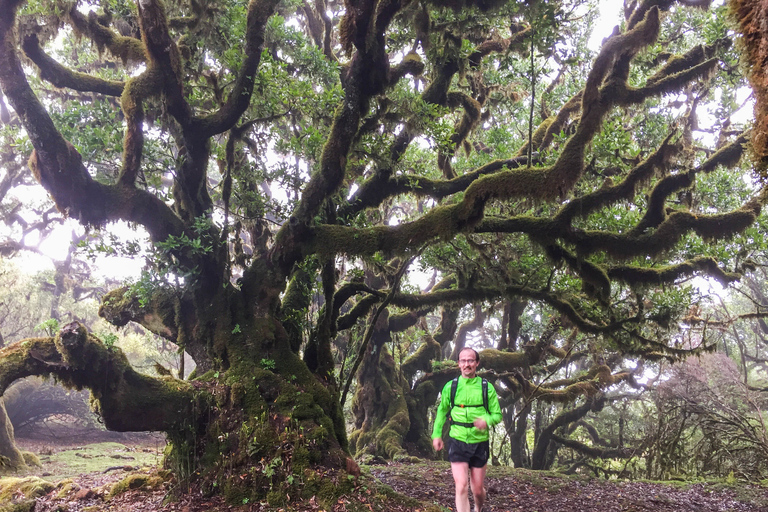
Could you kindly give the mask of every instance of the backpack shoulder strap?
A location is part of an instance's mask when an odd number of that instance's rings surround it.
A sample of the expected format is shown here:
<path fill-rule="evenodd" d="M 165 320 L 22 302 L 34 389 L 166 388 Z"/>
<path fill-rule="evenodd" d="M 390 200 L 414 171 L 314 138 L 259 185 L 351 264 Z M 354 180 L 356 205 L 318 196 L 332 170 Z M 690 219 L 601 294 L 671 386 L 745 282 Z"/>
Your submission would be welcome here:
<path fill-rule="evenodd" d="M 450 405 L 451 409 L 453 409 L 455 405 L 455 397 L 457 392 L 458 384 L 458 377 L 457 377 L 452 380 L 450 395 Z"/>
<path fill-rule="evenodd" d="M 487 413 L 490 414 L 489 408 L 488 387 L 488 382 L 484 377 L 482 380 L 482 389 L 483 401 L 483 405 Z"/>

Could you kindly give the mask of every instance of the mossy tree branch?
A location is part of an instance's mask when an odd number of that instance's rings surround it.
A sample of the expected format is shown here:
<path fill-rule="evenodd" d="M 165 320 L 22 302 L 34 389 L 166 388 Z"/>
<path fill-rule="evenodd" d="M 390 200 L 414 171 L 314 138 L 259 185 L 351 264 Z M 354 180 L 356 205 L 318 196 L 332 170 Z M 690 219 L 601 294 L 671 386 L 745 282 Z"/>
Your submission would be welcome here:
<path fill-rule="evenodd" d="M 591 411 L 597 411 L 602 409 L 604 401 L 601 396 L 597 395 L 586 399 L 582 405 L 564 411 L 557 415 L 553 421 L 545 428 L 541 432 L 534 448 L 532 455 L 532 469 L 545 469 L 547 465 L 546 455 L 549 449 L 549 445 L 556 430 L 561 427 L 569 424 L 582 418 Z"/>
<path fill-rule="evenodd" d="M 180 234 L 183 228 L 181 222 L 162 201 L 149 192 L 117 186 L 104 185 L 95 181 L 84 166 L 80 154 L 62 136 L 54 125 L 44 106 L 39 101 L 28 84 L 15 49 L 13 27 L 16 11 L 21 2 L 4 0 L 0 6 L 6 14 L 0 22 L 0 85 L 24 126 L 35 149 L 29 161 L 33 174 L 52 196 L 59 210 L 87 225 L 101 226 L 107 222 L 120 219 L 138 223 L 146 227 L 154 240 L 165 240 L 169 234 Z"/>
<path fill-rule="evenodd" d="M 203 403 L 198 403 L 195 390 L 191 384 L 171 378 L 153 378 L 134 371 L 119 348 L 108 348 L 80 324 L 75 322 L 64 326 L 55 338 L 33 338 L 19 341 L 0 350 L 0 394 L 18 379 L 30 376 L 52 376 L 67 387 L 78 389 L 87 388 L 91 390 L 96 409 L 109 429 L 119 431 L 171 431 L 188 426 L 196 427 L 204 411 Z"/>
<path fill-rule="evenodd" d="M 384 37 L 384 31 L 401 7 L 399 2 L 393 1 L 384 6 L 374 8 L 375 1 L 365 0 L 352 12 L 347 12 L 342 22 L 341 33 L 342 42 L 348 51 L 355 49 L 344 80 L 345 97 L 337 112 L 321 156 L 319 170 L 312 175 L 289 222 L 283 225 L 276 236 L 276 241 L 269 258 L 284 274 L 288 273 L 295 262 L 303 259 L 301 251 L 307 227 L 319 211 L 324 201 L 337 191 L 343 181 L 346 172 L 348 154 L 359 129 L 360 122 L 370 100 L 373 96 L 382 92 L 388 84 L 386 79 L 389 69 Z M 376 11 L 375 23 L 368 17 Z"/>
<path fill-rule="evenodd" d="M 93 41 L 100 51 L 107 49 L 110 53 L 124 62 L 145 62 L 147 57 L 144 46 L 141 40 L 134 37 L 120 35 L 101 23 L 95 12 L 90 12 L 87 16 L 79 12 L 74 4 L 68 14 L 69 20 L 77 34 L 84 35 Z"/>
<path fill-rule="evenodd" d="M 637 449 L 632 447 L 614 448 L 600 448 L 588 445 L 579 441 L 572 439 L 563 437 L 553 434 L 551 439 L 563 446 L 573 449 L 581 454 L 586 455 L 591 458 L 623 459 L 632 457 L 637 453 Z"/>
<path fill-rule="evenodd" d="M 425 332 L 422 339 L 422 343 L 419 346 L 402 364 L 400 368 L 406 381 L 410 383 L 417 371 L 428 372 L 431 368 L 431 362 L 440 359 L 442 347 L 440 345 L 429 332 Z"/>
<path fill-rule="evenodd" d="M 84 73 L 73 71 L 58 63 L 44 52 L 40 45 L 36 34 L 30 34 L 24 38 L 22 47 L 25 53 L 39 68 L 41 78 L 60 88 L 66 88 L 83 92 L 93 92 L 118 97 L 122 95 L 125 82 L 103 79 Z"/>
<path fill-rule="evenodd" d="M 391 165 L 377 170 L 372 178 L 363 183 L 348 206 L 343 207 L 340 211 L 340 217 L 348 217 L 368 208 L 376 207 L 388 198 L 411 192 L 417 195 L 440 199 L 463 190 L 477 178 L 504 168 L 514 168 L 527 164 L 527 158 L 521 157 L 489 164 L 475 171 L 456 176 L 450 169 L 452 153 L 443 153 L 438 156 L 438 164 L 449 179 L 445 180 L 434 180 L 426 177 L 410 176 L 392 176 Z M 479 120 L 481 107 L 487 95 L 487 91 L 477 91 L 479 100 L 466 95 L 448 94 L 451 78 L 460 68 L 460 60 L 451 53 L 439 64 L 429 85 L 422 94 L 422 100 L 427 103 L 445 106 L 464 106 L 465 114 L 459 122 L 451 138 L 454 148 L 458 148 Z M 530 28 L 524 27 L 503 41 L 489 40 L 480 44 L 467 60 L 469 68 L 476 68 L 485 57 L 493 53 L 502 52 L 523 40 Z M 408 122 L 405 129 L 397 136 L 391 150 L 391 162 L 395 163 L 401 158 L 410 143 L 420 133 L 413 128 L 413 123 Z"/>
<path fill-rule="evenodd" d="M 205 139 L 217 134 L 222 133 L 234 127 L 250 103 L 257 70 L 261 59 L 261 55 L 264 44 L 264 35 L 268 19 L 272 16 L 278 4 L 278 0 L 249 0 L 247 13 L 244 55 L 245 57 L 238 72 L 236 80 L 226 101 L 219 110 L 206 117 L 191 120 L 190 132 L 200 132 L 200 136 Z"/>

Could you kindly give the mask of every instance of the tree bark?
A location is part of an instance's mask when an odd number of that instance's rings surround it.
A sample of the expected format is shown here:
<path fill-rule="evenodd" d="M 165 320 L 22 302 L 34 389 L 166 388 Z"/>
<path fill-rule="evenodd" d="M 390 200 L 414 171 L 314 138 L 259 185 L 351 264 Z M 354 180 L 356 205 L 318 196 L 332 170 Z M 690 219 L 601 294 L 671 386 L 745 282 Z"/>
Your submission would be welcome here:
<path fill-rule="evenodd" d="M 532 469 L 537 470 L 547 469 L 551 463 L 551 459 L 548 457 L 550 450 L 550 445 L 556 430 L 582 418 L 589 412 L 593 410 L 597 410 L 602 407 L 602 398 L 588 397 L 582 405 L 563 412 L 556 416 L 548 426 L 542 429 L 540 434 L 536 440 L 532 456 Z"/>
<path fill-rule="evenodd" d="M 16 447 L 13 426 L 8 418 L 2 397 L 0 397 L 0 474 L 11 472 L 16 472 L 26 467 L 26 463 L 20 450 Z"/>
<path fill-rule="evenodd" d="M 410 422 L 406 397 L 408 387 L 395 368 L 395 362 L 388 348 L 391 343 L 389 311 L 384 310 L 379 317 L 357 376 L 358 387 L 353 399 L 352 411 L 355 417 L 355 428 L 350 437 L 351 449 L 356 458 L 382 457 L 389 460 L 395 460 L 408 456 L 402 442 L 410 428 Z"/>

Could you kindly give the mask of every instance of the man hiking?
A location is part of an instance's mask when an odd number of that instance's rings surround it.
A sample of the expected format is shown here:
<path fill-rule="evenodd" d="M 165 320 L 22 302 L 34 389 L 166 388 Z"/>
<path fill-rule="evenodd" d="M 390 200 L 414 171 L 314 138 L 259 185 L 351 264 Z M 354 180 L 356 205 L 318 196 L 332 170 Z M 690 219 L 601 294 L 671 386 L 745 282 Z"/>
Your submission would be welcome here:
<path fill-rule="evenodd" d="M 442 390 L 440 403 L 436 415 L 432 436 L 433 447 L 437 452 L 443 449 L 442 431 L 446 418 L 450 423 L 448 443 L 448 455 L 455 484 L 456 512 L 470 512 L 468 492 L 468 483 L 470 483 L 475 505 L 475 512 L 481 512 L 486 498 L 486 493 L 483 485 L 489 453 L 489 429 L 501 421 L 502 415 L 497 395 L 494 387 L 475 374 L 480 363 L 478 352 L 470 348 L 465 348 L 460 351 L 458 360 L 461 376 L 447 383 Z"/>

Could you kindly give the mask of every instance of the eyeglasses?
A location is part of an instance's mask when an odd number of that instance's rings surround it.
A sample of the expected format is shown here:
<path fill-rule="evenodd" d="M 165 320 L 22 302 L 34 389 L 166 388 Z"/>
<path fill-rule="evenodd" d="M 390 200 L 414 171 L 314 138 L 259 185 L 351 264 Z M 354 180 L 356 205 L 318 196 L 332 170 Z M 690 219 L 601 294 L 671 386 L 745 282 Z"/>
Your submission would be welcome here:
<path fill-rule="evenodd" d="M 474 359 L 470 360 L 466 359 L 460 359 L 458 362 L 461 364 L 471 364 L 476 362 L 476 360 Z"/>

